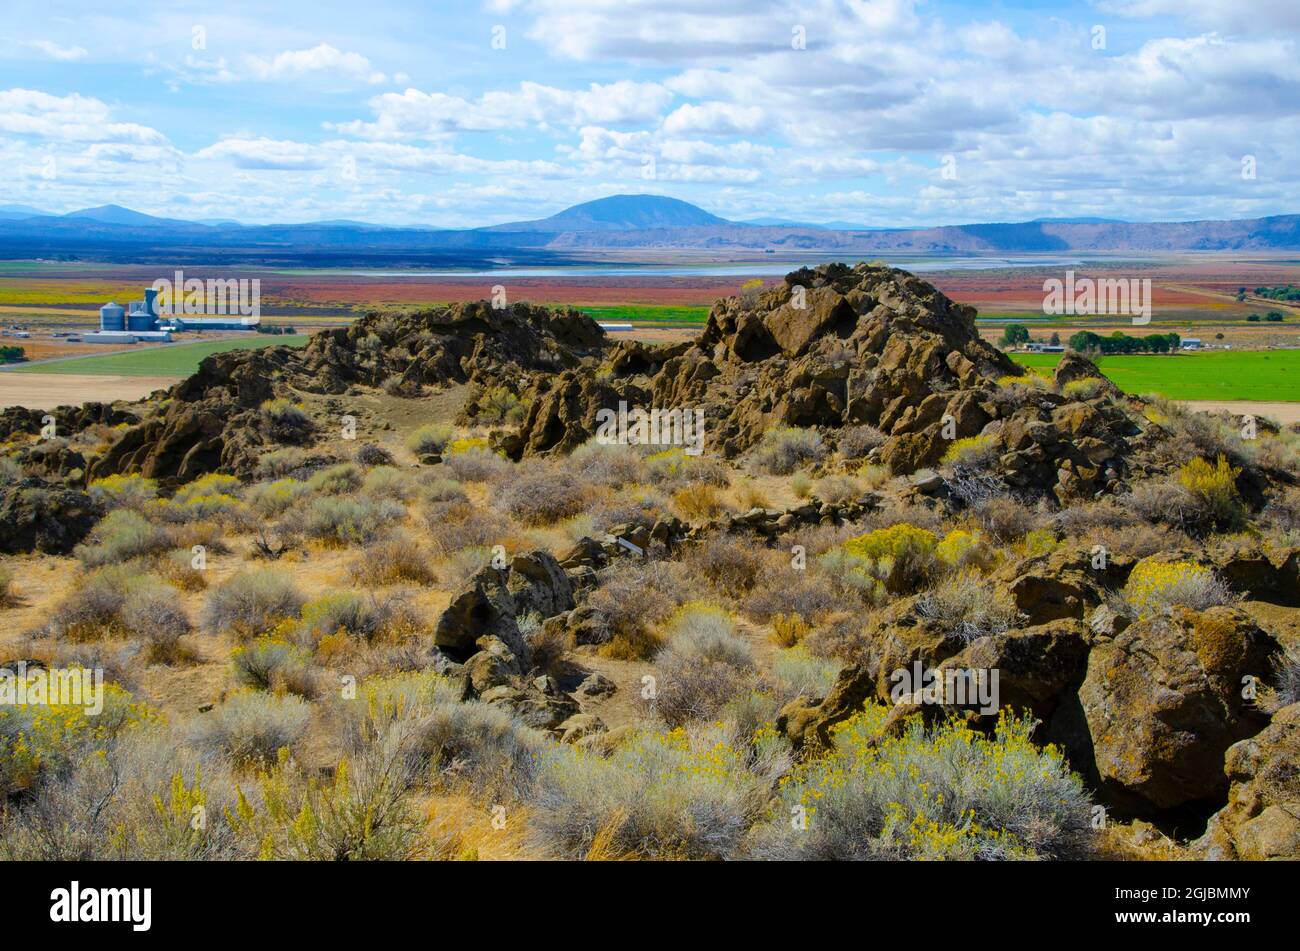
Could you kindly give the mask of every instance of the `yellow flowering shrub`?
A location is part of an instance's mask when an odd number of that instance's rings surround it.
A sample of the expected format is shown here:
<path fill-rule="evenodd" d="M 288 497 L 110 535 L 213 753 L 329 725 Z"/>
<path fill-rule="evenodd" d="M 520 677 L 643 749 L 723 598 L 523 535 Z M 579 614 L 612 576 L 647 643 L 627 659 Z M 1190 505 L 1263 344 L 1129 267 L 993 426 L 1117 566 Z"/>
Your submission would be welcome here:
<path fill-rule="evenodd" d="M 1201 458 L 1194 458 L 1181 466 L 1178 473 L 1178 480 L 1198 501 L 1220 530 L 1239 526 L 1244 521 L 1244 512 L 1235 481 L 1241 470 L 1230 465 L 1221 453 L 1213 465 Z"/>
<path fill-rule="evenodd" d="M 955 440 L 947 449 L 941 460 L 942 465 L 965 466 L 978 465 L 988 461 L 996 451 L 994 436 L 982 434 Z"/>
<path fill-rule="evenodd" d="M 1067 382 L 1063 386 L 1061 391 L 1064 396 L 1080 400 L 1090 399 L 1102 391 L 1105 382 L 1099 377 L 1086 377 Z"/>
<path fill-rule="evenodd" d="M 202 785 L 202 770 L 196 765 L 192 784 L 186 785 L 183 771 L 177 770 L 172 776 L 166 797 L 155 792 L 149 799 L 149 807 L 142 816 L 131 816 L 132 822 L 120 819 L 113 824 L 109 833 L 109 844 L 112 854 L 126 858 L 145 857 L 176 860 L 209 858 L 208 848 L 222 833 L 205 819 L 210 798 Z M 205 814 L 204 822 L 194 822 L 199 813 Z"/>
<path fill-rule="evenodd" d="M 450 441 L 446 448 L 448 454 L 457 454 L 475 450 L 488 451 L 488 441 L 486 437 L 464 437 Z"/>
<path fill-rule="evenodd" d="M 941 563 L 951 568 L 961 568 L 972 567 L 988 571 L 996 562 L 995 552 L 989 547 L 982 533 L 977 530 L 958 529 L 951 530 L 936 546 L 935 553 Z"/>
<path fill-rule="evenodd" d="M 250 492 L 250 500 L 255 510 L 260 514 L 271 516 L 281 514 L 305 496 L 309 495 L 311 491 L 306 483 L 292 478 L 282 478 L 272 482 L 256 485 Z"/>
<path fill-rule="evenodd" d="M 93 500 L 107 508 L 127 507 L 138 508 L 157 496 L 157 482 L 137 474 L 115 474 L 92 481 L 88 487 L 88 493 Z"/>
<path fill-rule="evenodd" d="M 1050 388 L 1050 381 L 1032 370 L 1022 375 L 1009 375 L 998 378 L 995 383 L 998 387 L 1005 388 L 1018 386 L 1038 390 L 1046 390 Z"/>
<path fill-rule="evenodd" d="M 1016 553 L 1021 557 L 1031 557 L 1048 554 L 1055 550 L 1060 544 L 1054 532 L 1049 529 L 1033 529 L 1028 532 L 1014 546 Z"/>
<path fill-rule="evenodd" d="M 812 629 L 810 625 L 797 613 L 784 614 L 778 613 L 771 618 L 772 638 L 780 647 L 789 648 L 799 644 Z"/>
<path fill-rule="evenodd" d="M 853 538 L 844 543 L 845 550 L 860 557 L 876 560 L 883 558 L 903 558 L 912 553 L 932 553 L 938 544 L 938 539 L 934 532 L 905 523 L 898 523 L 889 527 L 875 530 Z"/>
<path fill-rule="evenodd" d="M 798 765 L 779 781 L 779 803 L 754 836 L 754 852 L 761 857 L 811 859 L 1027 859 L 1071 855 L 1081 844 L 1088 827 L 1090 805 L 1081 780 L 1070 771 L 1060 750 L 1053 746 L 1039 748 L 1029 739 L 1036 721 L 1004 711 L 991 738 L 954 717 L 928 731 L 919 717 L 912 718 L 901 736 L 881 734 L 890 707 L 870 703 L 862 712 L 832 728 L 833 751 Z"/>
<path fill-rule="evenodd" d="M 1146 617 L 1161 613 L 1175 605 L 1181 605 L 1197 611 L 1232 600 L 1232 592 L 1213 570 L 1192 561 L 1158 561 L 1148 557 L 1135 565 L 1122 592 L 1123 599 L 1132 607 L 1139 617 Z"/>
<path fill-rule="evenodd" d="M 855 567 L 862 572 L 879 580 L 888 591 L 898 593 L 910 591 L 920 584 L 932 573 L 936 557 L 935 553 L 939 540 L 933 532 L 905 523 L 899 523 L 889 527 L 875 530 L 848 540 L 842 545 L 842 552 L 851 558 L 860 560 L 857 565 L 845 565 L 840 567 Z M 831 561 L 822 556 L 823 567 L 832 567 Z"/>
<path fill-rule="evenodd" d="M 0 704 L 0 796 L 32 788 L 46 771 L 64 768 L 78 758 L 104 746 L 123 731 L 159 720 L 159 713 L 148 705 L 136 702 L 130 693 L 117 684 L 105 683 L 103 687 L 103 709 L 93 716 L 83 704 L 52 704 L 48 703 Z"/>
<path fill-rule="evenodd" d="M 1162 426 L 1167 425 L 1170 421 L 1170 417 L 1166 414 L 1158 410 L 1155 406 L 1147 405 L 1143 410 L 1143 416 L 1151 423 Z"/>
<path fill-rule="evenodd" d="M 260 411 L 269 419 L 280 426 L 291 427 L 297 427 L 305 425 L 309 420 L 303 403 L 290 401 L 284 398 L 275 398 L 263 402 L 260 407 Z"/>
<path fill-rule="evenodd" d="M 241 484 L 239 480 L 232 476 L 219 473 L 210 473 L 179 488 L 172 499 L 177 502 L 183 502 L 203 496 L 231 496 L 239 494 L 241 490 Z"/>
<path fill-rule="evenodd" d="M 354 776 L 354 765 L 346 759 L 340 760 L 329 781 L 320 780 L 308 774 L 281 748 L 275 765 L 257 774 L 253 799 L 239 786 L 235 806 L 225 814 L 237 837 L 254 844 L 257 856 L 261 860 L 317 860 L 342 861 L 447 858 L 455 854 L 456 840 L 430 837 L 405 795 L 407 778 L 401 769 L 366 763 Z"/>

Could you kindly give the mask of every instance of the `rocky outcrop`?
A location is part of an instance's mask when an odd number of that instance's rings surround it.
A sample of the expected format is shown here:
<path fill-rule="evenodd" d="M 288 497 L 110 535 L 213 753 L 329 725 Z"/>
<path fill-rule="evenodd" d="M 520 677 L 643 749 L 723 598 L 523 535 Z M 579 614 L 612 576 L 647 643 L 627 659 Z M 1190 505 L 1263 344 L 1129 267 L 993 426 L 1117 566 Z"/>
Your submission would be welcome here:
<path fill-rule="evenodd" d="M 1224 770 L 1230 785 L 1227 805 L 1210 818 L 1206 832 L 1195 845 L 1205 858 L 1215 860 L 1300 859 L 1300 704 L 1291 704 L 1276 712 L 1269 726 L 1257 735 L 1234 744 L 1226 753 Z"/>
<path fill-rule="evenodd" d="M 1233 744 L 1258 732 L 1266 722 L 1257 707 L 1242 697 L 1243 677 L 1263 677 L 1278 645 L 1243 612 L 1233 607 L 1215 607 L 1199 613 L 1176 607 L 1171 616 L 1139 620 L 1112 639 L 1100 639 L 1088 656 L 1086 675 L 1078 692 L 1079 707 L 1086 727 L 1086 738 L 1069 751 L 1076 763 L 1088 763 L 1110 800 L 1138 811 L 1167 810 L 1224 796 L 1227 784 L 1222 769 L 1224 752 Z"/>
<path fill-rule="evenodd" d="M 1012 563 L 998 573 L 998 579 L 1010 594 L 1020 612 L 1026 617 L 1029 624 L 1041 624 L 1065 618 L 1083 619 L 1104 602 L 1109 594 L 1123 586 L 1134 563 L 1133 559 L 1107 553 L 1104 557 L 1077 548 L 1061 547 L 1047 554 L 1035 556 Z"/>
<path fill-rule="evenodd" d="M 283 444 L 310 443 L 309 434 L 285 431 L 258 411 L 264 401 L 298 392 L 343 395 L 352 387 L 390 385 L 407 394 L 416 395 L 423 386 L 469 383 L 506 386 L 517 392 L 527 374 L 551 375 L 579 366 L 585 359 L 602 354 L 610 347 L 598 323 L 573 310 L 554 311 L 522 303 L 496 309 L 484 300 L 405 315 L 372 314 L 348 326 L 315 334 L 304 348 L 278 347 L 230 351 L 204 359 L 198 372 L 169 391 L 163 413 L 124 430 L 91 467 L 91 478 L 136 471 L 168 485 L 183 483 L 213 470 L 248 477 L 261 454 Z"/>
<path fill-rule="evenodd" d="M 930 285 L 904 272 L 880 266 L 834 264 L 790 273 L 780 286 L 716 303 L 701 336 L 687 347 L 619 344 L 604 357 L 598 374 L 583 366 L 551 379 L 536 379 L 524 395 L 531 407 L 518 432 L 500 436 L 496 446 L 512 457 L 568 452 L 596 434 L 598 412 L 624 403 L 640 408 L 690 408 L 703 413 L 709 450 L 733 457 L 746 451 L 775 426 L 818 427 L 832 444 L 840 428 L 864 423 L 879 427 L 887 437 L 871 457 L 901 475 L 939 464 L 954 440 L 983 435 L 996 452 L 1007 484 L 1025 495 L 1050 494 L 1063 501 L 1119 490 L 1139 429 L 1125 410 L 1118 390 L 1103 380 L 1092 392 L 1075 397 L 1044 391 L 1009 400 L 998 380 L 1022 373 L 1006 356 L 981 339 L 974 326 L 974 309 L 953 303 Z M 1088 359 L 1072 354 L 1061 372 L 1064 382 L 1100 375 Z"/>
<path fill-rule="evenodd" d="M 993 378 L 1018 372 L 1004 355 L 980 339 L 974 328 L 974 309 L 953 303 L 931 286 L 902 271 L 862 264 L 853 268 L 840 264 L 792 272 L 782 284 L 761 293 L 718 301 L 701 336 L 689 347 L 618 349 L 609 357 L 601 385 L 585 385 L 577 379 L 559 382 L 562 399 L 545 390 L 532 395 L 548 409 L 530 416 L 511 448 L 518 454 L 559 451 L 592 436 L 596 411 L 625 399 L 632 405 L 702 409 L 713 447 L 729 456 L 742 452 L 775 425 L 838 427 L 863 421 L 879 425 L 892 437 L 882 453 L 901 472 L 938 459 L 944 415 L 955 418 L 958 437 L 974 435 L 992 418 L 976 390 Z"/>
<path fill-rule="evenodd" d="M 1054 381 L 1059 388 L 1081 380 L 1092 380 L 1100 391 L 1118 399 L 1124 397 L 1123 392 L 1101 372 L 1092 360 L 1077 352 L 1069 351 L 1060 360 L 1054 372 Z"/>
<path fill-rule="evenodd" d="M 31 478 L 0 488 L 0 552 L 11 554 L 34 552 L 62 555 L 69 554 L 88 534 L 102 514 L 84 492 Z"/>
<path fill-rule="evenodd" d="M 535 615 L 542 621 L 572 609 L 574 605 L 573 593 L 567 576 L 550 552 L 540 550 L 514 557 L 506 568 L 485 567 L 473 576 L 465 589 L 455 596 L 436 622 L 434 634 L 435 647 L 456 660 L 464 660 L 472 654 L 481 637 L 490 636 L 499 639 L 526 671 L 532 661 L 530 650 L 518 622 L 527 615 Z"/>
<path fill-rule="evenodd" d="M 570 612 L 574 606 L 573 593 L 566 573 L 550 553 L 540 550 L 514 557 L 507 568 L 487 567 L 479 571 L 439 617 L 434 631 L 435 651 L 438 657 L 464 661 L 459 670 L 464 679 L 466 695 L 488 703 L 505 705 L 526 725 L 563 736 L 566 742 L 574 742 L 597 731 L 598 721 L 574 720 L 582 712 L 578 700 L 565 694 L 552 676 L 532 668 L 532 650 L 520 626 L 521 619 L 531 616 L 544 622 Z"/>
<path fill-rule="evenodd" d="M 76 406 L 60 406 L 52 410 L 41 410 L 15 406 L 0 410 L 0 442 L 8 441 L 18 435 L 39 435 L 47 424 L 47 417 L 51 417 L 55 427 L 54 436 L 64 438 L 75 434 L 93 425 L 117 426 L 123 423 L 135 423 L 139 416 L 128 408 L 100 402 L 91 402 Z"/>

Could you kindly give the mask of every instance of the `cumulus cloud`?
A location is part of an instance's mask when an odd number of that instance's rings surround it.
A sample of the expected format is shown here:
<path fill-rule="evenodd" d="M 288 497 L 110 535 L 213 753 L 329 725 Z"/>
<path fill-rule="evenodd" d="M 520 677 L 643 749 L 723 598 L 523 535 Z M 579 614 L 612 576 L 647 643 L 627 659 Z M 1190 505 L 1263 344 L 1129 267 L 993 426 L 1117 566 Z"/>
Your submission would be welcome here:
<path fill-rule="evenodd" d="M 156 130 L 138 124 L 113 122 L 111 108 L 101 100 L 73 93 L 62 97 L 35 90 L 16 88 L 0 91 L 0 132 L 67 141 L 90 142 L 132 142 L 142 144 L 162 144 L 166 139 Z"/>
<path fill-rule="evenodd" d="M 342 51 L 326 43 L 322 43 L 310 49 L 284 51 L 272 57 L 246 56 L 243 61 L 249 78 L 265 81 L 274 80 L 296 79 L 312 74 L 321 73 L 371 84 L 379 84 L 385 82 L 387 78 L 384 73 L 375 69 L 367 58 L 359 53 Z"/>
<path fill-rule="evenodd" d="M 300 142 L 233 136 L 221 140 L 195 153 L 194 158 L 201 160 L 222 160 L 242 169 L 285 170 L 306 170 L 323 168 L 327 163 L 319 148 Z"/>
<path fill-rule="evenodd" d="M 327 124 L 327 128 L 368 139 L 386 140 L 437 139 L 463 131 L 486 131 L 534 126 L 576 127 L 588 123 L 614 124 L 644 122 L 656 119 L 671 100 L 673 93 L 657 83 L 640 83 L 624 80 L 608 84 L 591 83 L 587 89 L 568 90 L 526 81 L 515 90 L 488 91 L 474 101 L 438 92 L 426 93 L 412 87 L 401 93 L 388 93 L 372 98 L 369 105 L 377 118 L 369 122 L 360 120 Z"/>

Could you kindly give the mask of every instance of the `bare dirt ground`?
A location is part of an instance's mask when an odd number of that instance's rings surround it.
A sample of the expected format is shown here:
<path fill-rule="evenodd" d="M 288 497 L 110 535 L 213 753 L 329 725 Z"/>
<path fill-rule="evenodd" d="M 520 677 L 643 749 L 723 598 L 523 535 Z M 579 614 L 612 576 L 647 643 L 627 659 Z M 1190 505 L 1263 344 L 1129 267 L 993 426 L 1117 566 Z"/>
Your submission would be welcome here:
<path fill-rule="evenodd" d="M 79 405 L 89 401 L 109 402 L 117 400 L 136 400 L 147 396 L 155 390 L 169 387 L 179 380 L 174 377 L 113 376 L 99 375 L 24 373 L 0 373 L 0 407 L 21 406 L 33 409 L 50 409 L 62 405 Z"/>
<path fill-rule="evenodd" d="M 1300 422 L 1300 403 L 1288 402 L 1220 401 L 1184 401 L 1180 404 L 1200 412 L 1214 412 L 1225 411 L 1238 416 L 1250 415 L 1267 417 L 1283 425 Z"/>

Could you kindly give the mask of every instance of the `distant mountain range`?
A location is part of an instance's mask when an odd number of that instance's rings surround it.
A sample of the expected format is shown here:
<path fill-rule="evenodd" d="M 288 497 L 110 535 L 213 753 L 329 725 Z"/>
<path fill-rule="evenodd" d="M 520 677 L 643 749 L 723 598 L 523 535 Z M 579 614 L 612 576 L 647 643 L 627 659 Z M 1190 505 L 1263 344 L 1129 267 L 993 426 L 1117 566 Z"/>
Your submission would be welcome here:
<path fill-rule="evenodd" d="M 1300 250 L 1300 214 L 1251 219 L 1180 222 L 1130 222 L 1099 218 L 1072 218 L 917 228 L 868 229 L 839 222 L 818 225 L 773 218 L 729 221 L 682 200 L 656 195 L 616 195 L 570 207 L 550 217 L 467 229 L 386 226 L 347 220 L 271 225 L 245 225 L 229 220 L 190 221 L 147 215 L 112 204 L 54 216 L 24 205 L 0 205 L 0 258 L 64 257 L 124 261 L 189 260 L 216 263 L 284 263 L 490 266 L 505 261 L 573 260 L 596 250 L 706 250 L 741 252 L 825 252 L 846 255 L 891 252 L 918 253 L 1131 252 Z"/>

